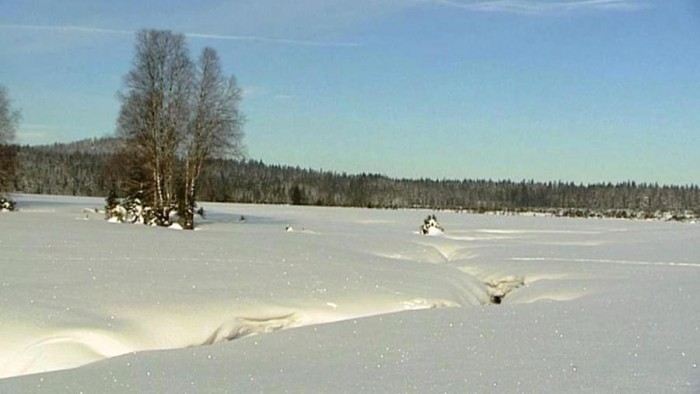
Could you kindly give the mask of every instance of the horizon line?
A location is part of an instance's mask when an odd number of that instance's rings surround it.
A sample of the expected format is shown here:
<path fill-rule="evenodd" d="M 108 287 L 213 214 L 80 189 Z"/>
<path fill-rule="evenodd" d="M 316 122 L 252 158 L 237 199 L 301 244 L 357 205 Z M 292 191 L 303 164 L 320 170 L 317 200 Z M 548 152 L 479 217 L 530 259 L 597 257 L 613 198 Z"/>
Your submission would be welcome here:
<path fill-rule="evenodd" d="M 532 183 L 545 185 L 549 183 L 556 184 L 573 185 L 579 187 L 618 185 L 628 185 L 633 184 L 637 188 L 644 186 L 661 188 L 676 187 L 700 187 L 700 183 L 696 182 L 677 183 L 655 180 L 643 180 L 630 178 L 623 180 L 602 180 L 590 181 L 557 179 L 529 178 L 463 177 L 444 177 L 404 176 L 378 172 L 366 171 L 358 171 L 316 168 L 309 165 L 305 166 L 294 164 L 267 161 L 261 158 L 244 157 L 232 160 L 244 162 L 258 162 L 265 166 L 278 166 L 290 168 L 299 168 L 320 173 L 329 173 L 337 175 L 345 175 L 353 177 L 366 176 L 376 176 L 395 181 L 418 181 L 422 179 L 439 182 L 443 181 L 452 182 L 474 181 L 478 182 L 482 181 L 491 183 L 508 182 L 515 184 Z M 91 141 L 97 142 L 101 140 L 117 139 L 121 138 L 114 135 L 103 135 L 68 141 L 57 141 L 45 143 L 16 143 L 12 145 L 31 149 L 51 147 Z"/>

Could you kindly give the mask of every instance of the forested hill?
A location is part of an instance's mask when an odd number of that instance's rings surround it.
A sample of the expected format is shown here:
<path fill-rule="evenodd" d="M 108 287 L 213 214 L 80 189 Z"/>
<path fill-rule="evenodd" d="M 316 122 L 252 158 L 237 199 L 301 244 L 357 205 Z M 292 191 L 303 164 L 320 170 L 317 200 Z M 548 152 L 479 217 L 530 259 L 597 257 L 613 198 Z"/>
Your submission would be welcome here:
<path fill-rule="evenodd" d="M 259 161 L 218 160 L 209 164 L 197 195 L 200 201 L 215 201 L 282 204 L 297 204 L 394 208 L 417 207 L 440 209 L 460 209 L 476 211 L 538 211 L 561 215 L 588 216 L 645 217 L 674 214 L 679 215 L 700 214 L 700 188 L 696 185 L 672 186 L 629 182 L 617 184 L 595 184 L 587 185 L 558 182 L 468 180 L 394 179 L 379 175 L 367 174 L 354 175 L 265 164 Z M 116 174 L 107 166 L 118 147 L 118 140 L 109 138 L 46 146 L 17 146 L 19 165 L 11 185 L 15 191 L 30 193 L 91 196 L 107 196 L 116 181 Z"/>

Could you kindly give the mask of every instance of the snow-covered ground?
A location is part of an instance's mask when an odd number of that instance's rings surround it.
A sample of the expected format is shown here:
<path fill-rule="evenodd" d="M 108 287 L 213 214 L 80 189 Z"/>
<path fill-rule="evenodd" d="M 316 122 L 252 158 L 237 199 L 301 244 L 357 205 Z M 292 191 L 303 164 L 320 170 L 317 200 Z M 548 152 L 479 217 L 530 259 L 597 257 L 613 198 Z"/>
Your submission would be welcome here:
<path fill-rule="evenodd" d="M 103 207 L 103 199 L 16 195 L 20 211 L 0 215 L 0 392 L 449 392 L 699 392 L 700 380 L 700 225 L 660 222 L 483 216 L 442 212 L 437 215 L 446 233 L 433 236 L 419 235 L 419 226 L 429 212 L 222 204 L 204 204 L 208 215 L 195 232 L 110 223 L 92 209 Z"/>

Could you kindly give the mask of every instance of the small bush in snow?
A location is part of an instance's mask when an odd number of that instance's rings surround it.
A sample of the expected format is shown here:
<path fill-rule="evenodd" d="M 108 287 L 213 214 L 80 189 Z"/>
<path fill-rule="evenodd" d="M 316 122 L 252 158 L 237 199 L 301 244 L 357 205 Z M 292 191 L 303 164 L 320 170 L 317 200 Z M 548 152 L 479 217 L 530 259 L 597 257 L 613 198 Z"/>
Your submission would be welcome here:
<path fill-rule="evenodd" d="M 437 220 L 435 215 L 433 214 L 428 216 L 424 219 L 424 223 L 421 227 L 421 233 L 425 235 L 431 235 L 440 234 L 444 232 L 444 230 Z"/>
<path fill-rule="evenodd" d="M 138 192 L 133 195 L 121 199 L 114 193 L 110 193 L 106 199 L 105 214 L 107 220 L 111 222 L 144 224 L 151 226 L 171 227 L 174 224 L 183 229 L 194 229 L 194 213 L 205 219 L 205 211 L 203 207 L 197 207 L 196 205 L 191 208 L 193 213 L 192 215 L 187 215 L 179 216 L 176 207 L 172 207 L 166 208 L 162 211 L 157 211 L 152 207 L 143 203 L 142 192 Z M 188 216 L 192 218 L 192 221 L 187 221 Z"/>
<path fill-rule="evenodd" d="M 120 209 L 121 203 L 115 192 L 111 191 L 108 195 L 106 199 L 105 212 L 106 219 L 114 221 L 122 222 L 126 213 L 124 209 Z"/>
<path fill-rule="evenodd" d="M 138 194 L 121 199 L 117 198 L 114 193 L 110 193 L 106 200 L 105 213 L 106 219 L 112 222 L 125 223 L 136 223 L 150 225 L 156 224 L 156 217 L 151 208 L 142 204 Z"/>
<path fill-rule="evenodd" d="M 16 205 L 14 201 L 8 198 L 7 198 L 0 196 L 0 212 L 7 212 L 14 211 L 16 207 Z"/>

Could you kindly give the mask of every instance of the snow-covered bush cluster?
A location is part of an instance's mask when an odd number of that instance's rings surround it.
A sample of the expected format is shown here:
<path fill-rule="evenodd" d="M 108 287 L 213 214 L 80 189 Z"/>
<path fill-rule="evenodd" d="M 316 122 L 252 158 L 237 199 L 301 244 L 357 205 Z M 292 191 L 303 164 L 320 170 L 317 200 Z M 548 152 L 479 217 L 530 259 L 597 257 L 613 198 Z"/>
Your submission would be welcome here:
<path fill-rule="evenodd" d="M 421 227 L 421 234 L 428 235 L 435 235 L 444 233 L 443 227 L 439 224 L 435 215 L 431 214 L 426 217 L 422 226 Z"/>
<path fill-rule="evenodd" d="M 4 197 L 0 196 L 0 212 L 7 212 L 14 211 L 15 209 L 15 203 L 14 201 Z"/>
<path fill-rule="evenodd" d="M 110 193 L 106 200 L 105 213 L 106 219 L 111 222 L 118 223 L 124 223 L 143 224 L 151 226 L 158 226 L 171 227 L 178 224 L 180 228 L 193 228 L 193 223 L 186 224 L 185 219 L 177 214 L 177 207 L 171 207 L 159 215 L 157 211 L 152 207 L 143 203 L 140 193 L 135 195 L 120 199 L 114 193 Z M 200 207 L 192 212 L 203 218 L 205 217 L 204 207 Z"/>
<path fill-rule="evenodd" d="M 156 223 L 152 208 L 143 205 L 140 198 L 133 196 L 120 199 L 113 193 L 107 196 L 105 210 L 106 219 L 111 222 L 122 223 L 134 223 L 150 225 L 155 225 Z"/>

